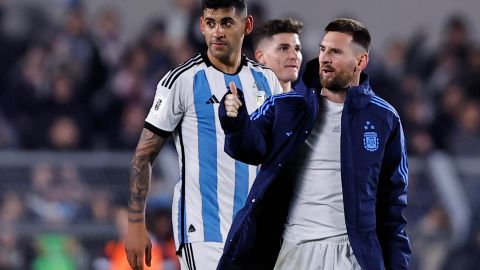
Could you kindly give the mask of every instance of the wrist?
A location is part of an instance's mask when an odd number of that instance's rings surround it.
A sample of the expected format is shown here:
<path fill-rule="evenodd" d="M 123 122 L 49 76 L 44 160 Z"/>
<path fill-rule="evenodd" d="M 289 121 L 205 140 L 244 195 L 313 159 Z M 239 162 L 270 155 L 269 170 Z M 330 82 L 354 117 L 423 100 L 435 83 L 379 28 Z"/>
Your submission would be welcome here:
<path fill-rule="evenodd" d="M 145 223 L 145 215 L 143 214 L 129 214 L 128 217 L 128 223 L 130 224 L 134 224 Z"/>

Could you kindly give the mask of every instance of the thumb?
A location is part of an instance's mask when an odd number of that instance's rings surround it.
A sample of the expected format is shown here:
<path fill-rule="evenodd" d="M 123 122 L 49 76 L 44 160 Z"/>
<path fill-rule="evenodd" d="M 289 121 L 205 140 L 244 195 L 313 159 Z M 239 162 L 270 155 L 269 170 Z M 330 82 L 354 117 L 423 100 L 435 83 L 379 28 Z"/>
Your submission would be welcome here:
<path fill-rule="evenodd" d="M 237 88 L 234 81 L 231 81 L 229 84 L 230 89 L 233 95 L 237 96 L 238 98 L 238 93 Z"/>

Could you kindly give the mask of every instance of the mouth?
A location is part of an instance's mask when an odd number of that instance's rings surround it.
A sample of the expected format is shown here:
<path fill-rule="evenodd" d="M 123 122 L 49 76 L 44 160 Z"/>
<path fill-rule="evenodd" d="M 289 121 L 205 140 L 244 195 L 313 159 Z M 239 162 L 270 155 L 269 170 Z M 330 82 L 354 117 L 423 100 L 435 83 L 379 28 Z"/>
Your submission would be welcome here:
<path fill-rule="evenodd" d="M 220 42 L 214 42 L 211 44 L 214 48 L 218 49 L 222 48 L 226 46 L 226 43 Z"/>
<path fill-rule="evenodd" d="M 332 68 L 328 67 L 324 67 L 322 68 L 321 69 L 321 74 L 324 76 L 329 76 L 331 75 L 336 71 Z"/>
<path fill-rule="evenodd" d="M 296 65 L 285 65 L 284 68 L 294 69 L 298 69 L 300 68 Z"/>

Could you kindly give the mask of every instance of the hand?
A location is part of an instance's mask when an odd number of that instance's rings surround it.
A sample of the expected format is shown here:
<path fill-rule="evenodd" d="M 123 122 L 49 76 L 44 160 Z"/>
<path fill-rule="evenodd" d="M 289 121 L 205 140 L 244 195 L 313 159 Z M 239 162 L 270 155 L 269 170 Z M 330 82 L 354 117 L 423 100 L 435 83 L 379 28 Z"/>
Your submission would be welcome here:
<path fill-rule="evenodd" d="M 242 106 L 242 103 L 238 97 L 238 92 L 235 84 L 232 80 L 229 84 L 230 89 L 232 93 L 227 95 L 224 102 L 227 115 L 227 116 L 232 117 L 237 117 L 238 113 L 238 109 Z"/>
<path fill-rule="evenodd" d="M 127 236 L 125 242 L 125 249 L 128 261 L 133 270 L 143 270 L 144 263 L 143 259 L 145 256 L 145 262 L 148 267 L 152 266 L 151 265 L 151 255 L 152 245 L 147 233 L 146 227 L 144 222 L 139 223 L 128 223 L 128 229 Z"/>

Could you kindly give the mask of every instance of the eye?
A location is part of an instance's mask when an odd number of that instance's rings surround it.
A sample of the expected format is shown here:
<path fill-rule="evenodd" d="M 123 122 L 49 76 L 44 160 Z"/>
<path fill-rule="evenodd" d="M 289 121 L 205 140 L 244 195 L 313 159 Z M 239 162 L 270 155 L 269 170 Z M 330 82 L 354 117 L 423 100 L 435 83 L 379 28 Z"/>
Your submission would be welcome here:
<path fill-rule="evenodd" d="M 215 23 L 211 21 L 207 21 L 206 23 L 208 27 L 209 27 L 213 28 L 215 25 Z"/>
<path fill-rule="evenodd" d="M 233 26 L 234 22 L 232 19 L 228 18 L 221 21 L 221 23 L 222 27 L 227 28 L 231 28 L 229 27 Z"/>
<path fill-rule="evenodd" d="M 284 46 L 282 46 L 278 49 L 281 51 L 285 51 L 284 52 L 288 51 L 288 47 Z"/>

